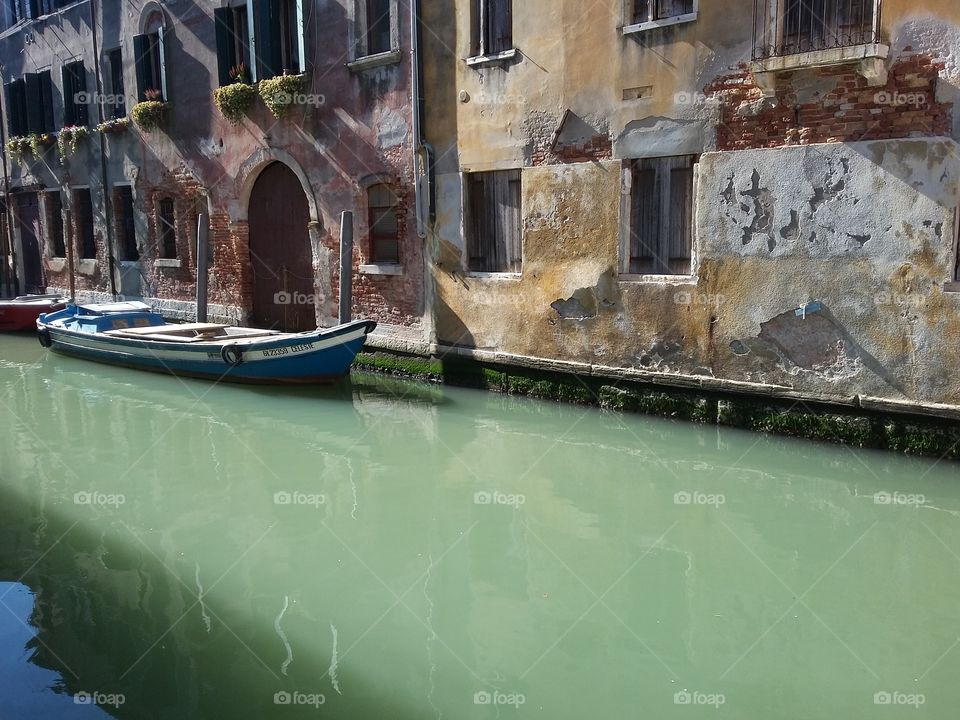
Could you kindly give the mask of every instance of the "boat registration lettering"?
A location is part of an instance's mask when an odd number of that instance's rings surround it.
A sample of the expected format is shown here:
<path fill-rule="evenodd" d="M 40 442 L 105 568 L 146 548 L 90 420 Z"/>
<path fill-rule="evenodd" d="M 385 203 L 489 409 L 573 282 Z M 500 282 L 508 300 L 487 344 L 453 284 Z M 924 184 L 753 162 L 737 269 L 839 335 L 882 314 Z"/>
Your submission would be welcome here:
<path fill-rule="evenodd" d="M 289 350 L 285 347 L 274 348 L 264 349 L 262 352 L 265 357 L 272 357 L 284 355 L 288 354 Z"/>
<path fill-rule="evenodd" d="M 313 349 L 312 344 L 300 344 L 289 347 L 292 353 L 300 353 L 309 351 Z"/>

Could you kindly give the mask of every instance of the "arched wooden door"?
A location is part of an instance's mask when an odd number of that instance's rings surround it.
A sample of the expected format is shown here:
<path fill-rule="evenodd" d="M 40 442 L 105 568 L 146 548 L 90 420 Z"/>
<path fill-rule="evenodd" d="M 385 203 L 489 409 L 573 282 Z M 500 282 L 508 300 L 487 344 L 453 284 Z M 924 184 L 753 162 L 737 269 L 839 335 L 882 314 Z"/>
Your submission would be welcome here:
<path fill-rule="evenodd" d="M 259 327 L 295 332 L 316 329 L 312 252 L 308 228 L 309 214 L 307 199 L 297 176 L 284 163 L 274 162 L 263 170 L 255 181 L 249 200 L 248 221 L 250 244 L 250 258 L 253 274 L 253 324 Z"/>

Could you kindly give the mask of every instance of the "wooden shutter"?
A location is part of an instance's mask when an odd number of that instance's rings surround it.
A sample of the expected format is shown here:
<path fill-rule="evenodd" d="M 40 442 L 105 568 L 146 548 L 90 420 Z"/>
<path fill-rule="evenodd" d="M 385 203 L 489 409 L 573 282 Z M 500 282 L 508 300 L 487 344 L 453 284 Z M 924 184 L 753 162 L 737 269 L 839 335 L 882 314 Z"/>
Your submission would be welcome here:
<path fill-rule="evenodd" d="M 229 7 L 214 9 L 215 31 L 219 86 L 231 84 L 230 71 L 233 64 L 235 45 L 237 41 L 236 33 L 241 30 L 234 27 L 233 9 Z"/>
<path fill-rule="evenodd" d="M 512 0 L 485 0 L 486 4 L 485 21 L 485 43 L 484 54 L 494 54 L 508 50 L 513 47 L 512 27 Z"/>
<path fill-rule="evenodd" d="M 660 185 L 658 181 L 655 161 L 643 160 L 635 162 L 633 173 L 631 197 L 632 214 L 631 221 L 630 263 L 629 272 L 634 273 L 648 273 L 654 271 L 660 243 Z"/>
<path fill-rule="evenodd" d="M 55 129 L 55 125 L 53 109 L 53 89 L 50 71 L 44 71 L 39 74 L 39 84 L 42 112 L 42 130 L 45 132 L 53 132 Z"/>
<path fill-rule="evenodd" d="M 15 137 L 20 135 L 20 129 L 18 125 L 17 98 L 16 81 L 4 85 L 5 95 L 6 113 L 7 131 L 9 137 Z"/>
<path fill-rule="evenodd" d="M 64 65 L 61 69 L 61 77 L 63 92 L 63 103 L 64 111 L 63 122 L 64 126 L 74 125 L 76 122 L 76 103 L 73 79 L 72 65 Z"/>
<path fill-rule="evenodd" d="M 160 88 L 163 100 L 169 101 L 167 82 L 165 42 L 165 32 L 162 26 L 157 29 L 157 47 L 159 55 L 159 72 Z"/>
<path fill-rule="evenodd" d="M 150 72 L 148 68 L 150 61 L 150 41 L 148 35 L 137 35 L 133 37 L 134 58 L 137 87 L 137 98 L 139 102 L 145 100 L 145 91 L 149 88 L 150 76 Z"/>
<path fill-rule="evenodd" d="M 41 89 L 41 82 L 38 73 L 29 73 L 24 75 L 26 98 L 27 130 L 34 133 L 44 132 L 44 118 L 43 97 Z"/>
<path fill-rule="evenodd" d="M 282 73 L 282 67 L 279 8 L 271 0 L 256 0 L 253 4 L 256 21 L 255 26 L 255 33 L 257 40 L 257 54 L 262 70 L 260 77 L 265 78 L 273 77 Z"/>
<path fill-rule="evenodd" d="M 497 246 L 495 271 L 508 272 L 520 272 L 521 267 L 520 188 L 520 171 L 505 171 L 496 173 L 495 182 L 495 202 Z"/>
<path fill-rule="evenodd" d="M 469 268 L 474 271 L 483 271 L 487 270 L 488 253 L 487 248 L 489 233 L 486 223 L 485 206 L 486 175 L 482 173 L 474 173 L 467 176 L 467 190 L 469 213 Z"/>
<path fill-rule="evenodd" d="M 86 126 L 88 123 L 88 104 L 85 102 L 78 102 L 75 96 L 80 95 L 86 97 L 87 81 L 85 68 L 82 62 L 78 62 L 71 65 L 72 84 L 70 102 L 73 107 L 74 123 L 81 126 Z M 67 103 L 67 99 L 65 97 L 65 107 Z"/>
<path fill-rule="evenodd" d="M 676 274 L 688 274 L 690 269 L 692 234 L 693 180 L 694 173 L 691 158 L 676 158 L 670 170 L 670 182 L 669 241 L 669 254 L 667 259 L 670 272 Z"/>
<path fill-rule="evenodd" d="M 298 72 L 302 73 L 306 71 L 306 40 L 304 18 L 304 2 L 307 0 L 295 0 L 296 5 L 295 24 L 294 32 L 297 45 L 296 49 L 298 57 Z"/>

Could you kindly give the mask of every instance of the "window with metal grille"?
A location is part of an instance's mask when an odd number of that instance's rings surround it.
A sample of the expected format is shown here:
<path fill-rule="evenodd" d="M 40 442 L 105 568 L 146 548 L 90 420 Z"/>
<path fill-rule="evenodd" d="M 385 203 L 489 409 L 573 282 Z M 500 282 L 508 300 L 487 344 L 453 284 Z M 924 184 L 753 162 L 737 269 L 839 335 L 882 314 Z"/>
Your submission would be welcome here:
<path fill-rule="evenodd" d="M 467 204 L 467 239 L 470 270 L 478 272 L 521 272 L 522 262 L 521 204 L 521 176 L 519 170 L 470 173 L 466 176 Z"/>
<path fill-rule="evenodd" d="M 509 50 L 513 48 L 513 35 L 512 0 L 472 0 L 472 54 L 479 56 L 495 54 Z"/>
<path fill-rule="evenodd" d="M 759 59 L 880 42 L 879 0 L 754 0 L 754 58 Z"/>
<path fill-rule="evenodd" d="M 61 191 L 55 190 L 46 192 L 48 207 L 47 238 L 49 250 L 52 257 L 61 258 L 66 256 L 63 216 L 63 207 Z"/>
<path fill-rule="evenodd" d="M 79 242 L 80 257 L 86 259 L 95 259 L 97 250 L 94 229 L 94 220 L 91 193 L 87 188 L 73 190 L 74 221 Z"/>
<path fill-rule="evenodd" d="M 398 233 L 397 200 L 396 196 L 390 187 L 384 184 L 378 184 L 368 188 L 368 217 L 370 233 L 370 251 L 371 262 L 377 264 L 399 264 L 399 240 Z"/>
<path fill-rule="evenodd" d="M 139 250 L 137 245 L 132 188 L 128 186 L 119 186 L 115 187 L 114 202 L 115 223 L 121 260 L 134 261 L 139 259 Z"/>
<path fill-rule="evenodd" d="M 175 206 L 173 198 L 162 198 L 157 204 L 157 221 L 159 257 L 165 259 L 174 259 L 178 257 L 177 251 L 175 213 Z"/>
<path fill-rule="evenodd" d="M 631 274 L 690 274 L 691 268 L 693 205 L 695 156 L 681 156 L 638 160 L 632 161 L 630 168 L 630 213 L 629 240 L 625 271 Z"/>
<path fill-rule="evenodd" d="M 633 0 L 632 22 L 636 24 L 657 21 L 689 14 L 695 12 L 695 5 L 694 0 Z"/>

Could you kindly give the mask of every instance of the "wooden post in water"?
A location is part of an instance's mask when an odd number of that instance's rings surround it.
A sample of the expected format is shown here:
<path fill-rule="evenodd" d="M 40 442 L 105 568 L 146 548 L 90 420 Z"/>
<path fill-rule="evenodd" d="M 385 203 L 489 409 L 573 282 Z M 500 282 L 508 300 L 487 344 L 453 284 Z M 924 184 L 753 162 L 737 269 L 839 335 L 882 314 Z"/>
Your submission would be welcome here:
<path fill-rule="evenodd" d="M 207 314 L 208 248 L 208 226 L 205 214 L 201 213 L 198 216 L 197 243 L 196 264 L 196 301 L 197 305 L 196 316 L 196 322 L 207 322 Z"/>
<path fill-rule="evenodd" d="M 69 294 L 71 302 L 75 302 L 75 276 L 74 253 L 74 244 L 72 214 L 72 198 L 67 208 L 63 212 L 66 222 L 66 250 L 68 270 Z"/>
<path fill-rule="evenodd" d="M 352 266 L 353 244 L 353 212 L 344 210 L 341 217 L 340 249 L 339 294 L 339 324 L 350 322 L 352 315 Z"/>

